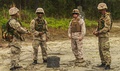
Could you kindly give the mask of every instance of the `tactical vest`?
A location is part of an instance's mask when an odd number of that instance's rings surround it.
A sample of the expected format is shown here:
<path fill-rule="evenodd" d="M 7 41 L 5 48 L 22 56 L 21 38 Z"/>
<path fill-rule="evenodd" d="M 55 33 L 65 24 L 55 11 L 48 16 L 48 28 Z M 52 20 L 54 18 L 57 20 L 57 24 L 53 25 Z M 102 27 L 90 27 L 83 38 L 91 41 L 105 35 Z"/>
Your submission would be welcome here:
<path fill-rule="evenodd" d="M 7 24 L 2 25 L 2 40 L 3 38 L 6 42 L 7 41 L 11 42 L 13 38 L 14 29 L 9 25 L 9 23 L 11 19 L 6 23 Z"/>
<path fill-rule="evenodd" d="M 112 22 L 113 24 L 112 19 L 112 18 L 110 14 L 110 13 L 107 12 L 106 14 L 101 17 L 98 23 L 98 31 L 104 28 L 105 27 L 105 23 L 104 18 L 107 16 L 105 15 L 109 15 L 111 19 L 110 30 L 108 31 L 110 31 L 112 27 Z"/>
<path fill-rule="evenodd" d="M 11 37 L 15 36 L 17 39 L 20 39 L 22 41 L 24 40 L 24 37 L 21 36 L 21 33 L 16 30 L 13 27 L 10 26 L 9 22 L 10 22 L 10 20 L 12 20 L 11 18 L 7 23 L 6 26 L 7 33 L 8 35 L 6 36 L 7 39 L 13 39 Z M 19 22 L 19 23 L 22 26 L 21 22 L 16 20 L 16 21 Z M 10 37 L 10 36 L 12 36 Z M 10 38 L 9 37 L 10 37 Z"/>
<path fill-rule="evenodd" d="M 71 23 L 71 31 L 72 33 L 77 32 L 81 32 L 81 27 L 79 21 L 80 20 L 77 20 L 73 19 Z"/>
<path fill-rule="evenodd" d="M 98 31 L 104 28 L 105 27 L 104 20 L 102 19 L 100 19 L 98 25 Z"/>
<path fill-rule="evenodd" d="M 11 19 L 7 22 L 6 27 L 7 32 L 11 34 L 12 36 L 14 33 L 14 31 L 15 29 L 11 27 L 9 23 Z"/>
<path fill-rule="evenodd" d="M 39 18 L 35 19 L 35 30 L 41 32 L 46 32 L 46 27 L 45 20 L 43 19 L 37 19 Z"/>

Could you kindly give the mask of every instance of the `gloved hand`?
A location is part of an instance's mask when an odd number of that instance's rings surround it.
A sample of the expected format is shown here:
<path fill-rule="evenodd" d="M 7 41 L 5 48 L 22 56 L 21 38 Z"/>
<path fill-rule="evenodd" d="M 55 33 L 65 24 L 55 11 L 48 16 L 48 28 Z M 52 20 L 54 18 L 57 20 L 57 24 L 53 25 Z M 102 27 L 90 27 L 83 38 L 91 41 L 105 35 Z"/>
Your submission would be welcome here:
<path fill-rule="evenodd" d="M 99 34 L 99 32 L 95 31 L 92 33 L 96 36 L 100 35 Z"/>

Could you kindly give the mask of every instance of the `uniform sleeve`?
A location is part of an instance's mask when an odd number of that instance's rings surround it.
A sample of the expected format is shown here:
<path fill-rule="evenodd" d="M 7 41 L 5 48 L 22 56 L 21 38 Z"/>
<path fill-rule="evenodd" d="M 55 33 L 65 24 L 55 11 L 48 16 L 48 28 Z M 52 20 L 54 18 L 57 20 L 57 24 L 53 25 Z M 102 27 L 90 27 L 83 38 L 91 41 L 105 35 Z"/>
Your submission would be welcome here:
<path fill-rule="evenodd" d="M 23 33 L 27 33 L 27 30 L 23 28 L 20 24 L 20 23 L 13 19 L 14 20 L 11 20 L 9 24 L 10 24 L 10 26 L 19 32 L 25 34 Z"/>
<path fill-rule="evenodd" d="M 45 19 L 46 29 L 46 36 L 49 37 L 50 35 L 50 33 L 48 31 L 47 21 Z"/>
<path fill-rule="evenodd" d="M 47 33 L 48 32 L 47 21 L 45 19 L 46 28 Z"/>
<path fill-rule="evenodd" d="M 84 37 L 86 33 L 86 28 L 84 20 L 82 18 L 81 23 L 82 21 L 81 28 L 81 36 Z"/>
<path fill-rule="evenodd" d="M 104 20 L 104 26 L 105 24 L 104 28 L 99 31 L 99 33 L 105 33 L 109 31 L 110 30 L 111 20 L 110 16 L 108 15 L 107 15 Z"/>
<path fill-rule="evenodd" d="M 69 23 L 68 32 L 68 36 L 71 37 L 71 22 Z"/>
<path fill-rule="evenodd" d="M 39 35 L 39 31 L 38 33 L 35 29 L 35 20 L 32 20 L 30 24 L 30 32 L 35 35 Z"/>

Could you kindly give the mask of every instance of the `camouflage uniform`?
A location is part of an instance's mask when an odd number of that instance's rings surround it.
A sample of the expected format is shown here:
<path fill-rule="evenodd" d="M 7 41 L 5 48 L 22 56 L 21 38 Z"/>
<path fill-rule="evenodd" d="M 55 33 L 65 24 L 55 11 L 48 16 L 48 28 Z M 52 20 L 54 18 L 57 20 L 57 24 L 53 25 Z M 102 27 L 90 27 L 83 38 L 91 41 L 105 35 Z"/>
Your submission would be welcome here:
<path fill-rule="evenodd" d="M 99 50 L 101 61 L 103 64 L 110 65 L 111 63 L 110 49 L 109 51 L 110 47 L 109 38 L 109 32 L 111 24 L 111 22 L 110 13 L 106 12 L 104 16 L 103 14 L 99 20 L 98 26 L 98 30 L 96 31 L 99 31 L 99 37 L 98 35 L 99 39 Z"/>
<path fill-rule="evenodd" d="M 9 22 L 9 26 L 11 26 L 7 28 L 9 28 L 9 33 L 11 33 L 12 37 L 13 37 L 9 44 L 9 46 L 11 49 L 11 68 L 17 67 L 20 65 L 18 64 L 20 57 L 21 47 L 20 43 L 21 39 L 21 36 L 17 36 L 15 35 L 20 35 L 26 33 L 27 33 L 27 30 L 23 28 L 18 20 L 12 17 L 11 18 Z M 9 14 L 12 15 L 16 14 L 19 10 L 15 7 L 14 7 L 9 10 Z M 17 10 L 17 11 L 16 12 L 16 10 Z M 19 33 L 18 34 L 18 32 L 19 32 Z M 21 33 L 22 34 L 20 34 L 20 33 Z"/>
<path fill-rule="evenodd" d="M 109 38 L 109 34 L 112 24 L 111 17 L 109 12 L 106 12 L 107 6 L 105 3 L 99 3 L 97 9 L 98 7 L 99 12 L 102 14 L 98 22 L 98 26 L 97 30 L 93 33 L 94 35 L 98 36 L 99 42 L 98 41 L 99 45 L 99 52 L 101 60 L 101 62 L 102 64 L 97 67 L 105 67 L 105 70 L 109 70 L 110 68 L 111 61 L 110 48 Z"/>
<path fill-rule="evenodd" d="M 43 60 L 47 60 L 47 54 L 46 50 L 47 50 L 46 46 L 46 42 L 48 35 L 47 36 L 48 31 L 47 26 L 47 22 L 44 18 L 40 18 L 38 17 L 34 19 L 33 19 L 30 24 L 31 31 L 33 34 L 33 39 L 34 39 L 32 44 L 34 51 L 33 56 L 34 56 L 33 60 L 38 60 L 38 47 L 40 46 L 41 47 L 42 55 Z M 40 34 L 41 33 L 43 34 Z"/>
<path fill-rule="evenodd" d="M 82 47 L 82 43 L 83 45 L 82 40 L 79 40 L 79 37 L 82 37 L 83 38 L 86 32 L 85 23 L 83 19 L 82 19 L 78 16 L 77 18 L 73 18 L 70 23 L 69 26 L 68 32 L 68 36 L 71 37 L 71 43 L 73 54 L 75 55 L 76 59 L 76 61 L 80 62 L 84 61 L 83 57 L 83 53 L 82 50 L 83 52 Z"/>

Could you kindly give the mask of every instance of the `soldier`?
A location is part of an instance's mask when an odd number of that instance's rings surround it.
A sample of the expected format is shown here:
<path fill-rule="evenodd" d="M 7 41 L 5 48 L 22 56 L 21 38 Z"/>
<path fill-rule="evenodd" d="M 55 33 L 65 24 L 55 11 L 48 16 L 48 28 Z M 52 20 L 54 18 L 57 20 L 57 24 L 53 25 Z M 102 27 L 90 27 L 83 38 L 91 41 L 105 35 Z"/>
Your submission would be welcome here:
<path fill-rule="evenodd" d="M 82 10 L 82 6 L 79 5 L 77 8 L 78 9 L 80 13 L 80 17 L 83 19 L 85 19 L 85 14 Z"/>
<path fill-rule="evenodd" d="M 9 46 L 11 49 L 11 66 L 10 70 L 14 70 L 18 68 L 19 68 L 23 67 L 18 64 L 20 57 L 21 48 L 20 41 L 22 41 L 22 37 L 21 34 L 28 33 L 28 31 L 21 26 L 21 24 L 17 19 L 19 16 L 19 9 L 15 7 L 13 7 L 9 9 L 9 14 L 11 17 L 11 18 L 8 23 L 7 26 L 7 30 L 10 35 L 9 34 L 10 38 L 9 43 L 10 41 Z"/>
<path fill-rule="evenodd" d="M 82 47 L 82 41 L 86 33 L 86 29 L 84 20 L 82 18 L 81 19 L 79 15 L 80 13 L 78 9 L 73 9 L 72 16 L 73 14 L 73 19 L 71 21 L 69 25 L 68 34 L 69 38 L 71 39 L 71 43 L 73 54 L 74 54 L 76 59 L 75 58 L 75 63 L 82 63 L 86 61 L 83 59 L 83 54 L 82 50 L 83 52 Z"/>
<path fill-rule="evenodd" d="M 33 55 L 34 56 L 33 60 L 34 60 L 33 64 L 37 64 L 38 62 L 37 63 L 38 57 L 38 49 L 39 45 L 40 45 L 42 53 L 43 64 L 44 63 L 48 62 L 47 61 L 47 57 L 46 46 L 46 42 L 48 38 L 48 33 L 47 22 L 43 17 L 45 13 L 43 9 L 44 8 L 37 8 L 36 12 L 35 12 L 37 16 L 36 18 L 31 21 L 30 26 L 31 31 L 33 34 L 33 39 L 34 39 L 32 44 L 34 52 Z"/>
<path fill-rule="evenodd" d="M 99 40 L 99 52 L 101 60 L 101 65 L 97 66 L 100 67 L 105 67 L 105 70 L 109 70 L 110 68 L 111 61 L 110 50 L 109 51 L 110 47 L 109 38 L 109 33 L 111 26 L 111 20 L 110 13 L 105 11 L 108 9 L 106 4 L 104 3 L 99 3 L 97 9 L 98 7 L 98 9 L 101 14 L 101 16 L 98 22 L 98 28 L 92 33 L 97 36 Z"/>

